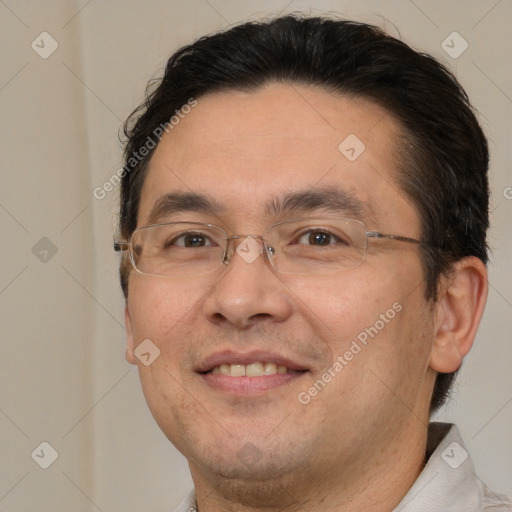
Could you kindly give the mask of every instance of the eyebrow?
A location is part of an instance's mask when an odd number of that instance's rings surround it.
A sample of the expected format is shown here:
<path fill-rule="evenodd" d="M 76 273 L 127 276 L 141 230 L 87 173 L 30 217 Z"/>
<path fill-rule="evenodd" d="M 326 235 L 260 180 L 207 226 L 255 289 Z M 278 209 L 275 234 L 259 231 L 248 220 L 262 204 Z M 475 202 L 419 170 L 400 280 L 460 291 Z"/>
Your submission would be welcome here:
<path fill-rule="evenodd" d="M 336 214 L 343 213 L 358 218 L 370 214 L 370 209 L 369 205 L 356 197 L 353 193 L 335 186 L 326 186 L 303 191 L 296 191 L 287 193 L 280 197 L 274 197 L 272 201 L 267 205 L 267 214 L 278 217 L 291 212 L 311 212 L 317 210 L 321 210 Z"/>
<path fill-rule="evenodd" d="M 302 191 L 292 191 L 285 193 L 281 196 L 274 196 L 266 205 L 265 212 L 267 216 L 278 217 L 285 217 L 291 213 L 310 213 L 319 210 L 330 213 L 348 215 L 357 219 L 371 214 L 371 209 L 368 204 L 356 197 L 353 193 L 335 186 L 326 186 Z M 210 196 L 205 194 L 190 192 L 174 192 L 163 195 L 156 201 L 148 217 L 148 224 L 157 223 L 164 218 L 183 212 L 205 213 L 216 216 L 220 216 L 224 210 L 222 204 Z"/>
<path fill-rule="evenodd" d="M 206 195 L 192 192 L 176 192 L 165 194 L 156 201 L 148 217 L 148 223 L 152 224 L 156 223 L 163 218 L 168 217 L 181 212 L 188 212 L 207 213 L 215 215 L 219 215 L 223 210 L 222 205 L 212 198 Z"/>

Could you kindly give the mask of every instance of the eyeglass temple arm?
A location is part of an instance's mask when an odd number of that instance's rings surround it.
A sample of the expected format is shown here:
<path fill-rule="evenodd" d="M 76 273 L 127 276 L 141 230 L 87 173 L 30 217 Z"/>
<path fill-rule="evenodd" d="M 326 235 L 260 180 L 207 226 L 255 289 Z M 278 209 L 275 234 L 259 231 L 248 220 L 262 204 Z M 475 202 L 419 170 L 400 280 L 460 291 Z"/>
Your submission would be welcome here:
<path fill-rule="evenodd" d="M 123 241 L 114 241 L 113 245 L 115 253 L 116 252 L 122 252 L 128 250 L 129 246 L 130 246 L 129 242 Z"/>
<path fill-rule="evenodd" d="M 371 238 L 386 238 L 400 241 L 409 243 L 420 244 L 425 244 L 426 242 L 421 241 L 414 239 L 397 235 L 389 234 L 385 234 L 378 232 L 373 231 L 369 231 L 367 232 L 366 233 L 366 237 Z"/>

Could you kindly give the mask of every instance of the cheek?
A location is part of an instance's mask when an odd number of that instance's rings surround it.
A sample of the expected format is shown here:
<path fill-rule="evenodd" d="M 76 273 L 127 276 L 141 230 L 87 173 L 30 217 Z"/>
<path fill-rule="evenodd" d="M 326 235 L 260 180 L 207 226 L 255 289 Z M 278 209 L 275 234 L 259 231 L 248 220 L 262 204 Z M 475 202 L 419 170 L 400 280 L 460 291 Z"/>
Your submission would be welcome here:
<path fill-rule="evenodd" d="M 158 346 L 163 355 L 171 355 L 166 361 L 179 361 L 176 355 L 184 349 L 188 335 L 192 329 L 197 328 L 195 317 L 198 307 L 204 295 L 204 288 L 194 282 L 193 286 L 186 282 L 173 281 L 149 276 L 134 275 L 130 282 L 130 289 L 128 302 L 132 323 L 135 345 L 139 344 L 143 339 L 149 339 Z"/>
<path fill-rule="evenodd" d="M 326 394 L 322 399 L 339 404 L 341 396 L 351 402 L 350 395 L 361 405 L 353 404 L 356 408 L 368 403 L 377 408 L 380 403 L 387 403 L 393 394 L 390 390 L 398 390 L 406 382 L 410 383 L 411 397 L 404 397 L 404 401 L 411 402 L 418 389 L 428 359 L 429 347 L 428 338 L 419 334 L 425 332 L 427 317 L 426 304 L 423 298 L 422 268 L 412 260 L 411 264 L 398 267 L 395 260 L 392 265 L 384 265 L 386 258 L 382 258 L 383 264 L 377 268 L 369 265 L 334 278 L 296 281 L 290 284 L 290 288 L 296 296 L 315 333 L 330 351 L 332 362 L 339 361 L 334 370 L 337 378 L 332 388 L 333 396 Z M 398 396 L 402 396 L 402 391 L 394 391 Z"/>
<path fill-rule="evenodd" d="M 135 347 L 147 338 L 158 347 L 159 355 L 149 366 L 138 364 L 140 378 L 144 394 L 150 410 L 158 424 L 166 434 L 177 435 L 179 419 L 176 411 L 180 411 L 180 415 L 199 414 L 200 411 L 193 411 L 194 407 L 184 389 L 187 385 L 187 369 L 184 365 L 191 335 L 197 328 L 197 307 L 204 294 L 199 286 L 147 276 L 134 275 L 130 281 L 130 289 L 128 302 L 132 323 Z"/>
<path fill-rule="evenodd" d="M 358 275 L 354 272 L 335 276 L 298 280 L 294 282 L 287 283 L 290 289 L 297 298 L 296 304 L 302 309 L 301 313 L 309 318 L 310 322 L 315 324 L 315 332 L 325 333 L 330 345 L 344 351 L 346 345 L 359 337 L 364 340 L 366 331 L 371 328 L 377 323 L 377 331 L 382 331 L 399 316 L 400 302 L 403 295 L 400 290 L 400 284 L 396 281 L 382 280 L 382 274 L 374 275 L 369 272 L 365 272 Z"/>

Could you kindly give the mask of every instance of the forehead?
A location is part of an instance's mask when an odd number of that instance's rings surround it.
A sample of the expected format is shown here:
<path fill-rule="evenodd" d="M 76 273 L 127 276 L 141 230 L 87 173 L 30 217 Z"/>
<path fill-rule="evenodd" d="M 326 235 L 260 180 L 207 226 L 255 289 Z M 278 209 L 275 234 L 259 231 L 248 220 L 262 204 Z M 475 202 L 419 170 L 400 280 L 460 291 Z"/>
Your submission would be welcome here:
<path fill-rule="evenodd" d="M 401 138 L 399 126 L 387 111 L 369 101 L 333 93 L 322 89 L 296 85 L 272 83 L 252 92 L 230 91 L 210 94 L 199 98 L 196 106 L 162 138 L 152 157 L 142 191 L 139 213 L 139 226 L 148 220 L 155 205 L 164 195 L 175 192 L 205 194 L 220 207 L 223 215 L 235 217 L 241 221 L 269 217 L 269 204 L 294 192 L 337 190 L 361 203 L 366 222 L 380 222 L 382 215 L 398 227 L 417 228 L 414 207 L 399 188 L 396 178 L 398 169 L 397 148 Z"/>

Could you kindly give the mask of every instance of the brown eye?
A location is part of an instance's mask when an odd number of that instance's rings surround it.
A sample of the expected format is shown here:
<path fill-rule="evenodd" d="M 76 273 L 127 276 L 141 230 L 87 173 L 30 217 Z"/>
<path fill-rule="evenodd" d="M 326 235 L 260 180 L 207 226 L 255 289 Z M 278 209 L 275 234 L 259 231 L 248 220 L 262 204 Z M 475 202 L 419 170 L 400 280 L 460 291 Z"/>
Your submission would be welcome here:
<path fill-rule="evenodd" d="M 349 245 L 346 241 L 335 235 L 324 230 L 320 230 L 310 230 L 304 233 L 298 237 L 297 242 L 299 244 L 304 244 L 312 246 L 326 246 L 338 244 Z"/>
<path fill-rule="evenodd" d="M 166 247 L 179 246 L 177 247 L 194 248 L 212 246 L 216 245 L 211 241 L 209 237 L 202 233 L 184 233 L 179 236 L 174 238 L 166 243 Z"/>
<path fill-rule="evenodd" d="M 324 232 L 320 232 L 316 231 L 318 232 L 313 232 L 309 234 L 308 238 L 308 242 L 312 245 L 321 245 L 321 246 L 330 244 L 332 236 L 329 234 Z"/>

